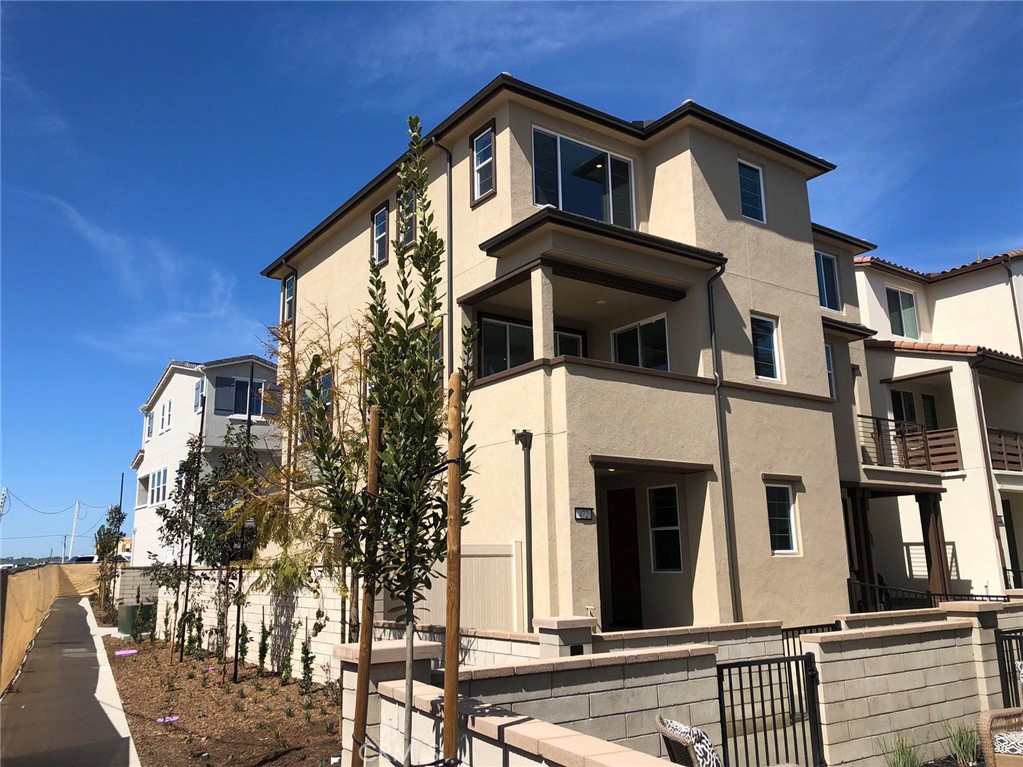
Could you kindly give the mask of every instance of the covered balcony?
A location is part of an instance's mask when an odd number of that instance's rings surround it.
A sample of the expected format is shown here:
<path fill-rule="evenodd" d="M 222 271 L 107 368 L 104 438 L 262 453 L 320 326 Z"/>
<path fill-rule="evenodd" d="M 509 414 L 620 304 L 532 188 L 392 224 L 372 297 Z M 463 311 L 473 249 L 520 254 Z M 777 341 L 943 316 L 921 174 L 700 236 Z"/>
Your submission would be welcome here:
<path fill-rule="evenodd" d="M 957 471 L 963 469 L 958 428 L 929 429 L 922 424 L 860 414 L 858 420 L 862 463 L 875 466 L 936 472 Z"/>

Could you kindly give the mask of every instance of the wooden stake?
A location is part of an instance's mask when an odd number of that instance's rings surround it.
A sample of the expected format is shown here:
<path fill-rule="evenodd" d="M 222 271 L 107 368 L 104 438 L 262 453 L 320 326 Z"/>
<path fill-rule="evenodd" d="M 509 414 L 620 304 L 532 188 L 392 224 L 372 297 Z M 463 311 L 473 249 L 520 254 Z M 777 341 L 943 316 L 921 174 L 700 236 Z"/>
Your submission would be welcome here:
<path fill-rule="evenodd" d="M 360 741 L 365 744 L 368 711 L 369 677 L 372 648 L 373 614 L 374 606 L 374 584 L 364 579 L 362 593 L 362 615 L 359 627 L 359 647 L 353 734 L 351 767 L 363 767 L 363 753 Z M 381 417 L 378 405 L 372 405 L 370 412 L 367 479 L 366 491 L 373 503 L 379 490 L 379 455 L 381 432 Z M 376 556 L 375 546 L 368 543 L 366 554 L 368 561 Z"/>
<path fill-rule="evenodd" d="M 448 454 L 447 501 L 448 524 L 447 531 L 447 576 L 445 640 L 443 730 L 443 755 L 445 759 L 454 759 L 458 754 L 458 677 L 460 642 L 461 540 L 462 437 L 461 376 L 457 370 L 449 378 L 448 428 L 449 432 Z"/>

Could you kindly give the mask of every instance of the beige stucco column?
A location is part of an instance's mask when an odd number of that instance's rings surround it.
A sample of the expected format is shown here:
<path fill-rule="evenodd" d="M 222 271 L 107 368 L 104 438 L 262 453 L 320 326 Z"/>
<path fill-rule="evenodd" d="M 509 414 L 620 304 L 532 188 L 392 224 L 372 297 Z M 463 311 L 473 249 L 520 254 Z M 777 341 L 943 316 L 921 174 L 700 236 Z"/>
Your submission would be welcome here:
<path fill-rule="evenodd" d="M 549 359 L 555 356 L 552 269 L 547 266 L 539 266 L 531 271 L 531 296 L 533 340 L 533 353 L 534 359 Z"/>

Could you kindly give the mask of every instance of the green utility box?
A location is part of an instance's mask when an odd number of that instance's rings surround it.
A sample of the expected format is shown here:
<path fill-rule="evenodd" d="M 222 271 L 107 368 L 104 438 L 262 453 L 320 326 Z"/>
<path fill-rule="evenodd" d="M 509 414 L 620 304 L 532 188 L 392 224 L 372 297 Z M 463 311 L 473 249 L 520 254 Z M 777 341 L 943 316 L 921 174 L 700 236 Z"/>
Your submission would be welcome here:
<path fill-rule="evenodd" d="M 155 626 L 156 610 L 156 604 L 151 602 L 139 604 L 122 604 L 118 609 L 118 632 L 123 635 L 128 635 L 132 633 L 137 613 L 142 612 L 140 617 L 144 632 L 148 633 Z"/>

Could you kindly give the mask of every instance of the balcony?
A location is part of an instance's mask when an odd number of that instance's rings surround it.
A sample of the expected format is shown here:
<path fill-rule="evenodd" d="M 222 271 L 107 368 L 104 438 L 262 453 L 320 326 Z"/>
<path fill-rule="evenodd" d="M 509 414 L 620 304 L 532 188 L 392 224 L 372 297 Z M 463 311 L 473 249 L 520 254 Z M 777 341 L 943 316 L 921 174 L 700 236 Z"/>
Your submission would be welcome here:
<path fill-rule="evenodd" d="M 993 470 L 1023 472 L 1023 433 L 999 429 L 988 428 L 988 441 Z"/>
<path fill-rule="evenodd" d="M 919 424 L 859 414 L 858 419 L 862 463 L 877 466 L 924 471 L 946 472 L 963 469 L 957 428 L 929 430 Z M 1017 466 L 1019 459 L 1019 453 L 1017 448 Z"/>

